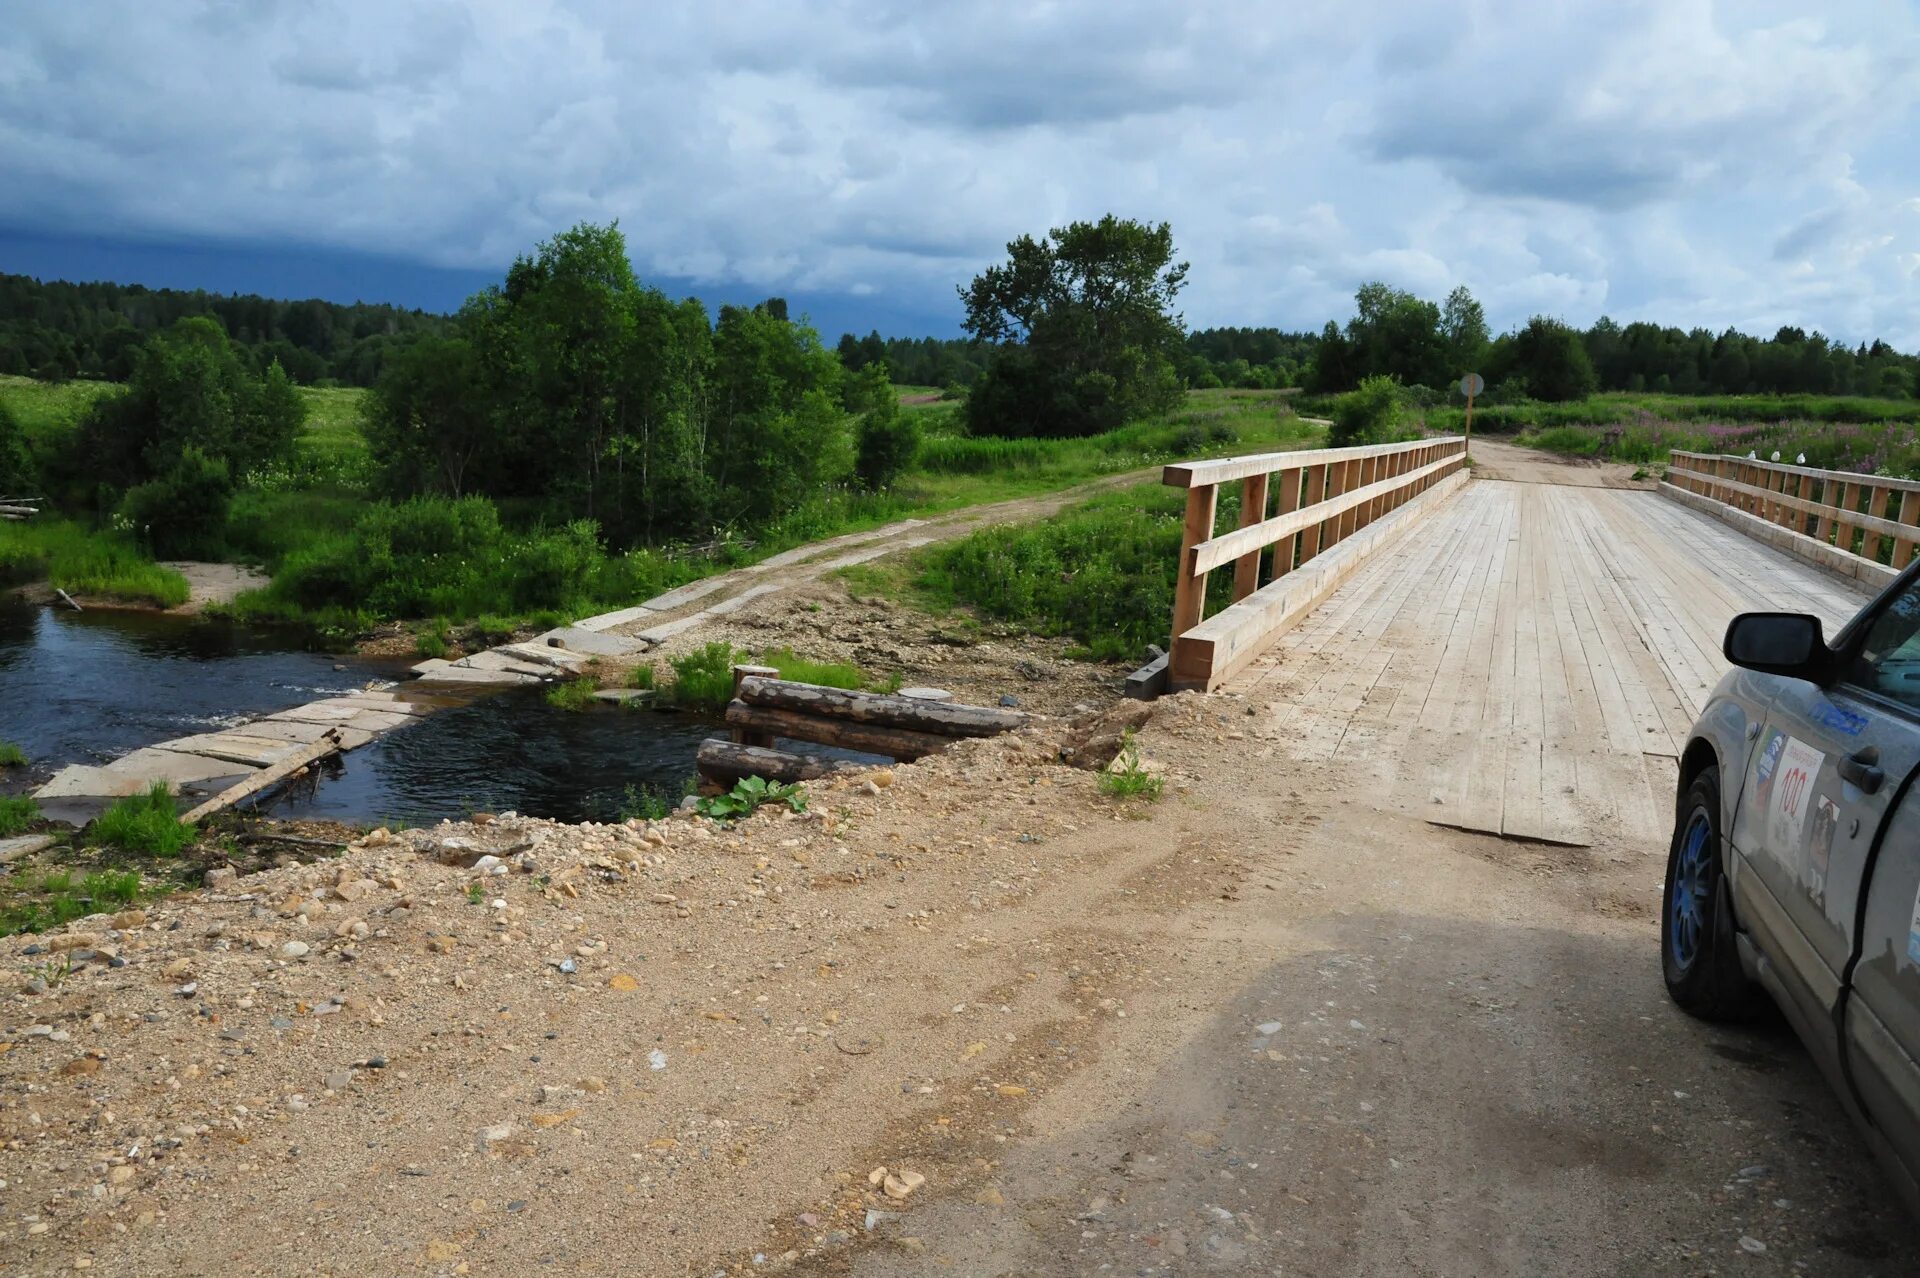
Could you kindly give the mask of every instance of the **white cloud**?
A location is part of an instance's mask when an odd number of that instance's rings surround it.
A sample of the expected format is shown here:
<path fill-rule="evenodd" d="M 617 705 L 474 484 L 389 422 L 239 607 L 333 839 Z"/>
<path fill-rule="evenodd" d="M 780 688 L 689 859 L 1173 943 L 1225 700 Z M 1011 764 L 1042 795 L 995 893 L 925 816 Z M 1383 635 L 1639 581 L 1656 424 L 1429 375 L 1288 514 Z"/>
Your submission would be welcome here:
<path fill-rule="evenodd" d="M 1594 6 L 1515 0 L 1286 5 L 1227 0 L 1175 8 L 1142 0 L 955 5 L 855 2 L 613 7 L 554 0 L 154 5 L 17 5 L 0 61 L 0 224 L 17 230 L 286 244 L 492 269 L 572 220 L 620 218 L 642 272 L 869 297 L 897 312 L 950 312 L 954 288 L 1016 235 L 1108 211 L 1170 222 L 1193 269 L 1184 307 L 1191 322 L 1311 326 L 1348 313 L 1354 286 L 1375 276 L 1434 297 L 1464 282 L 1504 327 L 1539 309 L 1587 323 L 1599 313 L 1713 327 L 1795 324 L 1920 346 L 1914 291 L 1920 26 L 1911 10 L 1837 0 L 1816 21 L 1760 5 L 1658 0 Z"/>

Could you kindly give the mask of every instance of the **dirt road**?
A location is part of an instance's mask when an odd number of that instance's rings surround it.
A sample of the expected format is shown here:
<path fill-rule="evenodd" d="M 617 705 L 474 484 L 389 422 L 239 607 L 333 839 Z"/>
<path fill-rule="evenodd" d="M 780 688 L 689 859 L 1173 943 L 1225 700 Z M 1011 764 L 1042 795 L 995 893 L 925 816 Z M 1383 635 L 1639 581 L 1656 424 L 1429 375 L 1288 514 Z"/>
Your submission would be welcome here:
<path fill-rule="evenodd" d="M 1360 773 L 1343 756 L 1308 757 L 1294 700 L 1217 694 L 1157 702 L 1138 739 L 1168 785 L 1159 804 L 1117 804 L 1059 756 L 1073 734 L 1054 723 L 889 772 L 816 784 L 808 817 L 768 813 L 728 830 L 685 816 L 653 826 L 564 827 L 510 818 L 374 837 L 337 862 L 289 867 L 2 947 L 15 981 L 0 1019 L 0 1269 L 20 1273 L 845 1275 L 1303 1274 L 1903 1275 L 1920 1247 L 1825 1085 L 1783 1028 L 1710 1029 L 1675 1012 L 1660 989 L 1655 916 L 1663 848 L 1602 823 L 1586 847 L 1548 847 L 1444 829 L 1391 805 L 1376 775 L 1419 762 L 1389 755 Z"/>

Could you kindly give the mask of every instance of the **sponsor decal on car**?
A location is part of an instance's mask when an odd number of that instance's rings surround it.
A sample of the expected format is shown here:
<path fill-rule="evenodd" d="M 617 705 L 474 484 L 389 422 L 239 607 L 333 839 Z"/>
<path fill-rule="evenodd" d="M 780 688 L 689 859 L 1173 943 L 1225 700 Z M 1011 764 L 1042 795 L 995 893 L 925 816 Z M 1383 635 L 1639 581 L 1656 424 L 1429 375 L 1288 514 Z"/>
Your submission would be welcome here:
<path fill-rule="evenodd" d="M 1836 706 L 1829 702 L 1821 705 L 1814 710 L 1810 717 L 1820 725 L 1843 735 L 1858 736 L 1870 722 L 1868 716 Z"/>
<path fill-rule="evenodd" d="M 1787 737 L 1771 779 L 1770 792 L 1766 797 L 1767 831 L 1766 845 L 1778 855 L 1788 858 L 1799 847 L 1813 803 L 1813 788 L 1825 759 L 1825 754 L 1792 737 Z"/>
<path fill-rule="evenodd" d="M 1824 907 L 1824 888 L 1829 866 L 1832 846 L 1840 819 L 1840 809 L 1833 800 L 1824 795 L 1819 795 L 1815 806 L 1811 834 L 1807 844 L 1808 855 L 1803 884 L 1815 904 Z"/>

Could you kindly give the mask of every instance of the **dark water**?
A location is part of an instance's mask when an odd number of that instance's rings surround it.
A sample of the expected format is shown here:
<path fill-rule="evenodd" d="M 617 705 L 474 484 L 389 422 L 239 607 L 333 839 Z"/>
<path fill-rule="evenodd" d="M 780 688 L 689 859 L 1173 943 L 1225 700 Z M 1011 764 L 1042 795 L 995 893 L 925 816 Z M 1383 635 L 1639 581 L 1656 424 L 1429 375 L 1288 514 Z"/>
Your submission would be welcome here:
<path fill-rule="evenodd" d="M 397 668 L 325 654 L 293 651 L 274 637 L 215 622 L 131 612 L 51 610 L 0 599 L 0 738 L 21 745 L 38 775 L 70 763 L 100 764 L 155 741 L 216 729 L 236 721 L 393 678 Z"/>
<path fill-rule="evenodd" d="M 693 717 L 608 706 L 570 713 L 547 706 L 540 688 L 507 691 L 435 714 L 338 758 L 313 784 L 290 788 L 261 810 L 273 815 L 418 823 L 482 811 L 511 811 L 569 821 L 613 819 L 619 815 L 629 787 L 652 785 L 676 801 L 692 772 L 698 743 L 715 732 L 713 723 Z"/>
<path fill-rule="evenodd" d="M 55 611 L 0 601 L 0 740 L 14 741 L 27 753 L 36 779 L 68 763 L 101 763 L 153 742 L 224 726 L 322 697 L 394 682 L 405 666 L 290 650 L 275 636 L 210 622 L 140 613 Z M 610 707 L 570 713 L 547 706 L 538 688 L 491 695 L 432 715 L 332 761 L 316 776 L 272 797 L 260 809 L 276 816 L 316 816 L 351 821 L 403 820 L 414 823 L 509 809 L 568 821 L 618 816 L 629 786 L 654 785 L 677 799 L 692 770 L 697 743 L 715 729 L 697 718 Z"/>

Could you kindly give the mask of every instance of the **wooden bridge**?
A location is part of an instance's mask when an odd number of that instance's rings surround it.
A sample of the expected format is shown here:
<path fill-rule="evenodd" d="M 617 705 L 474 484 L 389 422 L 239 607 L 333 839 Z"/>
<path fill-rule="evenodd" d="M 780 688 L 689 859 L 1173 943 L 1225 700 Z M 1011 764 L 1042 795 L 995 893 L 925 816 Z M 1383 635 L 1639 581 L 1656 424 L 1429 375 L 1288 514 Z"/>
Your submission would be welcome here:
<path fill-rule="evenodd" d="M 1668 483 L 1630 485 L 1623 469 L 1570 465 L 1505 444 L 1475 442 L 1476 468 L 1468 472 L 1457 439 L 1367 450 L 1333 450 L 1167 468 L 1167 481 L 1192 493 L 1171 662 L 1172 685 L 1242 693 L 1253 702 L 1246 733 L 1252 759 L 1330 762 L 1348 767 L 1356 795 L 1448 825 L 1527 840 L 1585 846 L 1602 827 L 1659 847 L 1668 831 L 1678 754 L 1693 718 L 1726 667 L 1719 648 L 1728 619 L 1742 610 L 1812 611 L 1836 629 L 1913 550 L 1914 485 L 1787 467 L 1745 471 L 1753 462 L 1675 455 Z M 1235 562 L 1234 602 L 1203 617 L 1207 573 Z M 1214 534 L 1214 488 L 1242 483 L 1238 529 Z M 1280 512 L 1269 515 L 1266 494 L 1278 487 Z"/>

